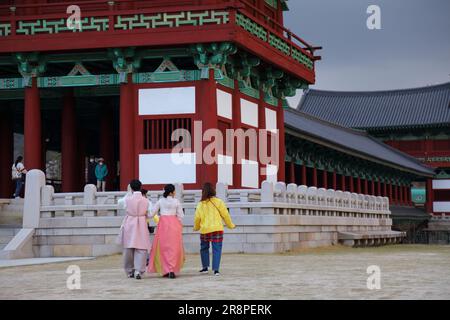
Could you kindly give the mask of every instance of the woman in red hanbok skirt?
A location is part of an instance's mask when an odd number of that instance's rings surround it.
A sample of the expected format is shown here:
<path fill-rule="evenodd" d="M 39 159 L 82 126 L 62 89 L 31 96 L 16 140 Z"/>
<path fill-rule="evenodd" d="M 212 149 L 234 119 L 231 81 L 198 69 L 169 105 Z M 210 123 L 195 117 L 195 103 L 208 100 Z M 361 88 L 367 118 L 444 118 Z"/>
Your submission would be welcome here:
<path fill-rule="evenodd" d="M 164 191 L 163 198 L 159 199 L 152 211 L 151 216 L 158 214 L 160 217 L 153 242 L 150 257 L 148 268 L 148 272 L 155 273 L 159 273 L 165 277 L 171 278 L 175 278 L 183 266 L 185 259 L 184 253 L 182 232 L 183 230 L 182 219 L 184 215 L 180 202 L 175 197 L 175 189 L 174 185 L 170 184 L 165 186 Z"/>

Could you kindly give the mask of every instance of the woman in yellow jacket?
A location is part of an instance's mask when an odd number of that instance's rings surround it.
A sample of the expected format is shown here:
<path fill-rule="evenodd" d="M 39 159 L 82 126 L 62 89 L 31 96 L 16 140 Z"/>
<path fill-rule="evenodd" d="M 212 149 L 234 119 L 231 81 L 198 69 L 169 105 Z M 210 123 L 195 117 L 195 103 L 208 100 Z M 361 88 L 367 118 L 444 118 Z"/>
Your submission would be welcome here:
<path fill-rule="evenodd" d="M 227 208 L 222 200 L 216 197 L 215 189 L 211 183 L 205 183 L 202 190 L 202 198 L 196 208 L 194 223 L 194 231 L 200 231 L 201 248 L 200 252 L 201 256 L 202 266 L 200 273 L 207 273 L 210 263 L 209 251 L 210 243 L 212 243 L 212 247 L 213 259 L 212 263 L 214 275 L 220 275 L 219 270 L 222 249 L 223 235 L 223 222 L 225 222 L 226 226 L 231 229 L 235 228 Z"/>

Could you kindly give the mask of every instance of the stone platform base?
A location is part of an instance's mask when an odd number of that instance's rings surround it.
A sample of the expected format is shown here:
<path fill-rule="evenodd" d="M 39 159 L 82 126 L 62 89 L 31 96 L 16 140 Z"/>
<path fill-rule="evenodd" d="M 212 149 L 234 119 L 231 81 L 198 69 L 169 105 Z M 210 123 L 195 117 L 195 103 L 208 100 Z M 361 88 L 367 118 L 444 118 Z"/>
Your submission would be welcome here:
<path fill-rule="evenodd" d="M 343 217 L 299 216 L 253 215 L 233 215 L 233 221 L 238 227 L 233 230 L 225 229 L 224 244 L 223 249 L 225 253 L 278 253 L 300 249 L 327 246 L 338 244 L 340 233 L 345 232 L 364 233 L 370 231 L 377 233 L 390 232 L 390 218 L 380 224 L 380 219 Z M 101 256 L 119 253 L 123 249 L 115 242 L 123 217 L 73 217 L 41 218 L 39 226 L 35 231 L 33 239 L 33 252 L 35 257 Z M 200 248 L 199 234 L 192 231 L 193 221 L 193 216 L 189 215 L 184 218 L 184 246 L 187 253 L 197 253 Z"/>
<path fill-rule="evenodd" d="M 374 246 L 378 246 L 382 245 L 400 243 L 406 236 L 406 232 L 392 231 L 365 231 L 363 232 L 338 232 L 338 239 L 341 244 L 348 246 L 357 247 Z"/>

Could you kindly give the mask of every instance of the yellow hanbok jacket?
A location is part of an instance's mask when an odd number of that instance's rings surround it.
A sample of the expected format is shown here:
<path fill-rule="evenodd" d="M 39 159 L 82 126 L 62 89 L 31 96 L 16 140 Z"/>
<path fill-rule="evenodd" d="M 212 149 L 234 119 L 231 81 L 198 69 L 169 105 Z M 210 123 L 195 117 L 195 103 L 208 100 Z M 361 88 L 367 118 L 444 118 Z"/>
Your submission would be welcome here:
<path fill-rule="evenodd" d="M 194 231 L 200 231 L 201 234 L 205 234 L 219 231 L 223 231 L 223 222 L 225 222 L 226 226 L 231 229 L 236 228 L 231 219 L 231 217 L 225 204 L 222 200 L 216 197 L 213 197 L 207 200 L 199 202 L 196 208 L 194 220 Z"/>

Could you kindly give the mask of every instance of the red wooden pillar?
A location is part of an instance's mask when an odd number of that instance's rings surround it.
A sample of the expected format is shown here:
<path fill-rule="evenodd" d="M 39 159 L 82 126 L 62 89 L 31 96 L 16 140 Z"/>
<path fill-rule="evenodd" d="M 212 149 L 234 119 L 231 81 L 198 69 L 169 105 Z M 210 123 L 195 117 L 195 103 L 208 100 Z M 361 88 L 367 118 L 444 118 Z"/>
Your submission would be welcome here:
<path fill-rule="evenodd" d="M 353 193 L 355 192 L 354 183 L 354 178 L 353 176 L 349 176 L 350 188 L 350 192 Z"/>
<path fill-rule="evenodd" d="M 333 170 L 333 189 L 336 190 L 337 190 L 337 175 L 335 170 Z"/>
<path fill-rule="evenodd" d="M 357 193 L 360 194 L 362 193 L 361 178 L 359 177 L 357 177 Z"/>
<path fill-rule="evenodd" d="M 367 194 L 369 194 L 368 181 L 367 179 L 364 179 L 364 189 L 363 194 L 369 195 Z"/>
<path fill-rule="evenodd" d="M 3 107 L 4 111 L 0 107 L 0 198 L 10 198 L 13 193 L 13 183 L 11 179 L 11 168 L 15 159 L 13 159 L 13 139 L 13 123 L 12 114 L 9 109 Z"/>
<path fill-rule="evenodd" d="M 307 168 L 305 164 L 303 164 L 301 168 L 302 168 L 301 178 L 302 180 L 302 185 L 307 185 Z"/>
<path fill-rule="evenodd" d="M 314 165 L 313 170 L 313 185 L 314 187 L 318 187 L 318 182 L 317 169 Z"/>
<path fill-rule="evenodd" d="M 346 191 L 346 177 L 343 173 L 341 176 L 341 181 L 342 191 Z"/>
<path fill-rule="evenodd" d="M 385 182 L 383 182 L 383 197 L 388 197 L 387 188 L 387 183 Z"/>
<path fill-rule="evenodd" d="M 257 148 L 258 151 L 261 150 L 259 135 L 264 133 L 266 129 L 265 109 L 264 102 L 265 104 L 264 98 L 264 94 L 263 90 L 260 90 L 259 93 L 260 99 L 259 97 L 258 112 L 258 129 L 262 131 L 258 131 Z M 267 179 L 267 175 L 262 173 L 264 173 L 262 169 L 263 165 L 258 161 L 258 157 L 255 158 L 257 159 L 251 159 L 259 162 L 259 186 L 261 186 L 262 182 Z M 280 157 L 278 161 L 285 161 L 284 157 Z M 270 139 L 269 133 L 265 133 L 267 134 L 267 140 Z M 277 174 L 277 181 L 281 180 L 278 180 L 278 172 Z M 266 148 L 268 148 L 268 144 L 266 144 Z M 283 180 L 282 181 L 287 182 L 289 181 L 285 180 L 287 181 Z M 266 151 L 270 153 L 270 150 Z M 267 168 L 266 164 L 264 166 Z"/>
<path fill-rule="evenodd" d="M 135 156 L 134 139 L 135 105 L 132 78 L 132 74 L 127 74 L 127 83 L 122 83 L 120 86 L 120 114 L 119 145 L 120 150 L 119 154 L 120 162 L 120 190 L 125 191 L 129 183 L 133 178 L 137 178 L 135 168 Z"/>
<path fill-rule="evenodd" d="M 399 187 L 398 185 L 394 185 L 394 194 L 395 204 L 398 205 L 400 204 L 399 197 Z"/>
<path fill-rule="evenodd" d="M 218 129 L 217 110 L 216 82 L 214 76 L 214 69 L 209 69 L 209 79 L 201 80 L 199 84 L 197 97 L 201 100 L 200 120 L 202 123 L 203 134 L 206 130 L 214 128 L 214 129 Z M 218 179 L 218 170 L 217 159 L 213 164 L 206 164 L 202 161 L 200 173 L 200 181 L 196 181 L 201 185 L 207 182 L 215 184 Z M 211 143 L 203 140 L 202 151 Z M 257 161 L 257 158 L 252 159 L 252 155 L 250 155 L 250 160 Z M 197 154 L 197 157 L 202 157 L 202 154 Z M 262 181 L 257 181 L 259 186 Z M 258 172 L 258 180 L 260 176 Z M 216 153 L 215 157 L 217 157 Z"/>
<path fill-rule="evenodd" d="M 279 147 L 279 160 L 278 177 L 278 181 L 285 181 L 285 138 L 284 115 L 284 110 L 283 106 L 282 101 L 280 98 L 279 101 L 277 111 L 277 123 Z"/>
<path fill-rule="evenodd" d="M 375 195 L 379 196 L 382 196 L 381 182 L 378 178 L 377 183 L 377 194 Z"/>
<path fill-rule="evenodd" d="M 369 194 L 374 195 L 375 195 L 375 182 L 372 176 L 371 183 L 371 193 Z"/>
<path fill-rule="evenodd" d="M 295 178 L 295 164 L 292 159 L 290 162 L 290 173 L 289 182 L 292 183 L 296 183 Z"/>
<path fill-rule="evenodd" d="M 241 113 L 239 84 L 238 80 L 234 80 L 234 85 L 232 101 L 232 128 L 236 130 L 240 128 Z M 238 159 L 237 156 L 239 154 L 238 147 L 237 143 L 234 143 L 234 155 L 233 184 L 235 188 L 242 188 L 242 166 L 240 163 L 241 159 Z"/>
<path fill-rule="evenodd" d="M 24 120 L 24 163 L 27 170 L 36 169 L 43 169 L 42 155 L 41 122 L 41 115 L 39 91 L 37 85 L 37 80 L 34 76 L 32 79 L 32 86 L 25 88 L 25 97 Z"/>
<path fill-rule="evenodd" d="M 114 142 L 111 137 L 113 132 L 113 106 L 112 105 L 108 106 L 103 106 L 100 121 L 100 156 L 103 157 L 108 170 L 108 175 L 106 179 L 106 191 L 111 191 L 113 186 L 114 180 L 115 171 L 114 150 Z"/>
<path fill-rule="evenodd" d="M 74 192 L 77 188 L 77 183 L 76 179 L 78 166 L 77 163 L 77 138 L 76 123 L 75 104 L 72 89 L 66 91 L 64 95 L 62 112 L 61 117 L 61 171 L 62 179 L 61 192 Z"/>
<path fill-rule="evenodd" d="M 404 186 L 400 185 L 398 186 L 399 200 L 400 205 L 404 205 L 404 196 L 403 187 Z"/>
<path fill-rule="evenodd" d="M 328 189 L 328 175 L 327 170 L 324 169 L 322 172 L 322 174 L 323 188 Z"/>
<path fill-rule="evenodd" d="M 411 189 L 411 185 L 409 185 L 407 189 L 408 203 L 409 206 L 413 206 L 412 198 Z"/>
<path fill-rule="evenodd" d="M 426 198 L 427 198 L 425 206 L 428 214 L 433 214 L 433 207 L 434 197 L 432 185 L 432 180 L 433 179 L 429 178 L 426 183 Z"/>
<path fill-rule="evenodd" d="M 394 203 L 393 194 L 393 187 L 392 182 L 389 182 L 389 196 L 388 194 L 390 204 L 393 204 Z"/>

